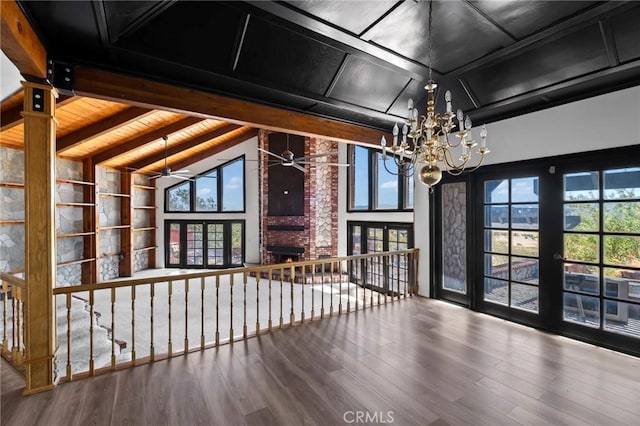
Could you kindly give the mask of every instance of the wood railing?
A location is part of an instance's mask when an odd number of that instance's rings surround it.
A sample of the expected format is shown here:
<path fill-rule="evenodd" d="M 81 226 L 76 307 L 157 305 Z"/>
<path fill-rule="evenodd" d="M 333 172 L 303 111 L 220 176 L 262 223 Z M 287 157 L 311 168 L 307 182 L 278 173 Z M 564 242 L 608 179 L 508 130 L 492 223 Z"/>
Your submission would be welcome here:
<path fill-rule="evenodd" d="M 98 283 L 54 289 L 58 314 L 58 347 L 56 362 L 60 381 L 67 381 L 167 358 L 228 343 L 291 326 L 398 301 L 414 294 L 417 289 L 417 249 L 411 250 L 231 269 Z"/>
<path fill-rule="evenodd" d="M 2 313 L 2 344 L 0 352 L 2 357 L 8 361 L 22 372 L 25 352 L 24 329 L 24 315 L 25 305 L 24 301 L 25 285 L 24 280 L 8 273 L 0 272 L 1 288 L 0 297 Z"/>

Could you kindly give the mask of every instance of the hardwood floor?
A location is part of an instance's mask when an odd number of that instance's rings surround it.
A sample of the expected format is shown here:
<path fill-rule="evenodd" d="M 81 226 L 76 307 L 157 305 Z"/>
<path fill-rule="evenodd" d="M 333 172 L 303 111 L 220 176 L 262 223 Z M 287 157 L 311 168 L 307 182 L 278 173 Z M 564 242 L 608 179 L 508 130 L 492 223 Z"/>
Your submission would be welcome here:
<path fill-rule="evenodd" d="M 0 417 L 2 425 L 291 425 L 307 424 L 328 425 L 351 424 L 439 425 L 452 424 L 489 425 L 523 424 L 528 425 L 563 424 L 640 425 L 640 359 L 545 333 L 429 299 L 417 298 L 320 321 L 229 345 L 58 386 L 54 391 L 22 398 L 20 377 L 2 360 L 2 397 Z"/>

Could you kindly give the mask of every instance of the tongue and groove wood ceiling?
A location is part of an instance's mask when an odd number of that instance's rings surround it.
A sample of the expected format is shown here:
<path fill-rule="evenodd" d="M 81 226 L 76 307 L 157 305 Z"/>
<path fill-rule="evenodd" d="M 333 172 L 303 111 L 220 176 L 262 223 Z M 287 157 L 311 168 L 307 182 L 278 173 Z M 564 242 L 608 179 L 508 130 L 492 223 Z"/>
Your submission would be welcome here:
<path fill-rule="evenodd" d="M 386 132 L 405 116 L 407 100 L 412 97 L 423 110 L 427 95 L 423 89 L 428 77 L 427 23 L 428 3 L 421 1 L 233 1 L 100 1 L 22 1 L 18 3 L 46 49 L 49 59 L 66 67 L 94 69 L 244 101 L 288 112 L 356 126 L 364 131 Z M 433 3 L 433 66 L 435 82 L 453 93 L 454 106 L 467 112 L 475 123 L 489 122 L 640 84 L 640 2 L 562 1 L 487 1 L 453 0 Z M 94 158 L 111 167 L 158 168 L 164 154 L 162 135 L 168 134 L 175 163 L 184 164 L 190 154 L 201 156 L 254 134 L 260 123 L 218 101 L 215 115 L 193 117 L 186 114 L 77 96 L 61 97 L 58 102 L 58 151 L 63 158 Z M 5 125 L 13 110 L 3 102 L 2 141 L 8 145 L 21 143 L 17 135 L 21 124 Z M 303 134 L 294 119 L 273 126 Z M 73 81 L 60 90 L 69 95 L 79 92 Z M 91 93 L 85 80 L 82 94 Z M 442 93 L 438 93 L 438 108 L 442 108 Z M 325 136 L 334 136 L 329 124 Z"/>

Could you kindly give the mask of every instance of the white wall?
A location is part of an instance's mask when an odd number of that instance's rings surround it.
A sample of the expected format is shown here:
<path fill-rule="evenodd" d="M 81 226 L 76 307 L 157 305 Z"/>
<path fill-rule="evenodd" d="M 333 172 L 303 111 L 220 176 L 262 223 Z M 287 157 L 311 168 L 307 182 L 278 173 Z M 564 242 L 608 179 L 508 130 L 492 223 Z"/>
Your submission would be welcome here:
<path fill-rule="evenodd" d="M 505 120 L 487 125 L 488 133 L 487 144 L 491 152 L 486 160 L 486 164 L 492 164 L 588 151 L 640 144 L 640 86 L 631 88 Z"/>
<path fill-rule="evenodd" d="M 157 178 L 156 205 L 158 206 L 156 239 L 158 246 L 156 253 L 156 264 L 158 268 L 164 267 L 165 258 L 164 254 L 165 250 L 164 222 L 168 219 L 193 219 L 214 220 L 245 219 L 245 262 L 250 263 L 260 263 L 259 238 L 259 189 L 258 166 L 258 149 L 258 138 L 254 137 L 219 154 L 188 166 L 189 174 L 199 174 L 225 163 L 220 159 L 229 160 L 245 154 L 245 213 L 197 213 L 190 214 L 164 213 L 164 189 L 177 183 L 177 179 L 167 178 Z"/>

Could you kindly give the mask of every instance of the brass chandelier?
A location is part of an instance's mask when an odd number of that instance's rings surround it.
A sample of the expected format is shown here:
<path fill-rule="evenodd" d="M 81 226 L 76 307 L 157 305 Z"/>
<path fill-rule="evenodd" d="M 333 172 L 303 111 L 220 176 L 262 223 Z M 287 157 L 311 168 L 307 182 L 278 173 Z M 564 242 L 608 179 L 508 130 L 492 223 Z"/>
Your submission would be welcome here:
<path fill-rule="evenodd" d="M 481 141 L 479 147 L 475 153 L 471 150 L 478 145 L 473 139 L 471 134 L 472 122 L 468 115 L 466 117 L 460 109 L 453 113 L 451 92 L 447 90 L 444 95 L 446 103 L 446 113 L 435 112 L 435 92 L 437 85 L 432 78 L 432 1 L 430 0 L 428 14 L 428 63 L 429 79 L 425 88 L 427 95 L 426 113 L 421 116 L 410 98 L 408 102 L 408 114 L 400 136 L 400 129 L 396 123 L 393 128 L 393 143 L 388 147 L 384 135 L 381 140 L 382 151 L 385 169 L 391 174 L 413 176 L 418 162 L 424 163 L 419 172 L 420 181 L 432 191 L 434 186 L 441 180 L 443 170 L 452 175 L 459 175 L 466 171 L 473 171 L 483 163 L 485 155 L 490 152 L 486 145 L 487 130 L 483 123 L 480 133 Z M 395 163 L 396 170 L 390 170 L 387 166 L 387 150 Z M 413 142 L 407 142 L 408 137 Z"/>

